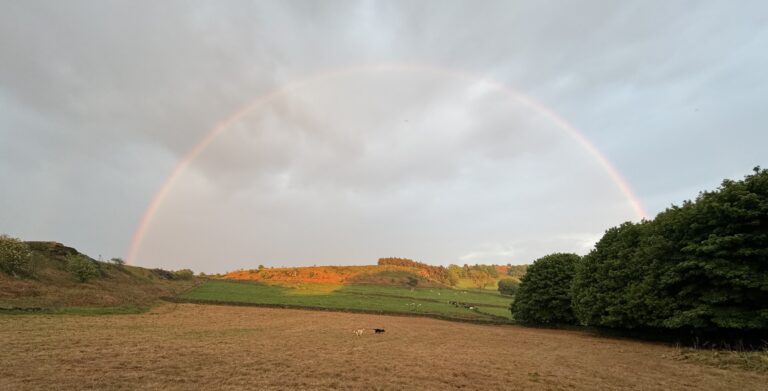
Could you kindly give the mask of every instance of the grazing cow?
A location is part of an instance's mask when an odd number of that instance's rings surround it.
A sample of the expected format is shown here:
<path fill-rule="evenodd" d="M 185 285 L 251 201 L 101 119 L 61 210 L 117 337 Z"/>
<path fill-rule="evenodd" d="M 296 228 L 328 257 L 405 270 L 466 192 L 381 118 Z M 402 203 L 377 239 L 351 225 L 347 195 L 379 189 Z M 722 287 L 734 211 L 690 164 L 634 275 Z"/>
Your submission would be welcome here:
<path fill-rule="evenodd" d="M 365 329 L 356 329 L 358 330 L 354 330 L 354 334 L 357 336 L 361 336 L 363 334 L 364 330 Z"/>
<path fill-rule="evenodd" d="M 374 331 L 376 334 L 383 333 L 386 331 L 384 329 L 376 328 L 374 328 Z"/>

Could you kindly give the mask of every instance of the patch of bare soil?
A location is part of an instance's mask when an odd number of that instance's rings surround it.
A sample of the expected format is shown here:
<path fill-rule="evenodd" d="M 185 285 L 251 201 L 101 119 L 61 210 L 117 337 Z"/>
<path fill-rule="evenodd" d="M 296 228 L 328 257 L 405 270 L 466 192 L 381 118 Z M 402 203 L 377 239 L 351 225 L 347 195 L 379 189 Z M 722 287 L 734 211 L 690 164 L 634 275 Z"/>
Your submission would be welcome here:
<path fill-rule="evenodd" d="M 593 389 L 616 390 L 759 390 L 768 385 L 768 374 L 734 369 L 724 369 L 674 359 L 676 348 L 657 344 L 596 337 L 582 332 L 468 324 L 421 318 L 260 308 L 169 304 L 139 315 L 87 316 L 53 315 L 0 315 L 0 390 L 53 389 L 316 389 L 425 390 L 461 389 L 528 390 Z M 373 334 L 372 328 L 386 328 L 384 334 Z M 354 336 L 353 330 L 365 328 L 363 336 Z"/>

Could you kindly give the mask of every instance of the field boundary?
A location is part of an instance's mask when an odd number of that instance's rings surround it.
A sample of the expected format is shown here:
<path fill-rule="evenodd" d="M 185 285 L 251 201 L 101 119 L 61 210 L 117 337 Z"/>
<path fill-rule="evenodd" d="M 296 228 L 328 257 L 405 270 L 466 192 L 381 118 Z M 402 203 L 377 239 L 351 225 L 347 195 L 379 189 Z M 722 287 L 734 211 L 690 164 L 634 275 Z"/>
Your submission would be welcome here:
<path fill-rule="evenodd" d="M 453 317 L 429 313 L 369 310 L 363 309 L 333 308 L 285 304 L 278 304 L 258 303 L 231 301 L 200 299 L 183 298 L 167 296 L 168 297 L 161 297 L 161 300 L 174 303 L 183 303 L 213 305 L 232 306 L 255 307 L 282 309 L 292 309 L 318 311 L 368 314 L 377 315 L 384 315 L 410 317 L 423 317 L 449 321 L 453 321 L 467 323 L 493 325 L 517 325 L 518 323 L 512 320 L 485 313 L 482 314 L 493 319 L 474 319 Z"/>

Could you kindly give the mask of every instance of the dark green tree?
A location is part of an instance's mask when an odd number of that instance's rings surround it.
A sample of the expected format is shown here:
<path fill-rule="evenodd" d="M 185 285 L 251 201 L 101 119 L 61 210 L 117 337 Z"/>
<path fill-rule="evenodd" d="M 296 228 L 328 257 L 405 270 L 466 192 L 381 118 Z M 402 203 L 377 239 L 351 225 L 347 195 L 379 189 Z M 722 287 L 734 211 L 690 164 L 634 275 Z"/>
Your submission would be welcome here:
<path fill-rule="evenodd" d="M 768 329 L 768 171 L 757 169 L 740 181 L 724 180 L 718 190 L 700 193 L 695 201 L 686 201 L 680 206 L 672 206 L 651 220 L 636 224 L 626 223 L 619 227 L 609 229 L 593 250 L 578 266 L 572 290 L 574 312 L 582 324 L 621 328 L 636 328 L 640 327 L 711 330 L 716 329 Z"/>
<path fill-rule="evenodd" d="M 669 316 L 675 304 L 674 299 L 661 289 L 661 276 L 664 272 L 663 258 L 670 253 L 669 241 L 654 232 L 655 227 L 651 222 L 645 221 L 637 224 L 628 222 L 608 230 L 590 253 L 583 258 L 576 268 L 571 291 L 573 310 L 580 323 L 584 325 L 625 328 L 654 325 L 660 326 L 665 316 Z"/>
<path fill-rule="evenodd" d="M 513 317 L 517 320 L 529 323 L 575 323 L 575 318 L 571 306 L 571 300 L 570 291 L 576 265 L 580 259 L 579 255 L 566 253 L 556 253 L 539 258 L 528 268 L 527 273 L 523 276 L 519 289 L 511 306 Z"/>
<path fill-rule="evenodd" d="M 668 263 L 662 282 L 666 290 L 673 294 L 678 305 L 673 314 L 663 322 L 666 327 L 722 328 L 739 329 L 768 329 L 768 170 L 756 167 L 753 173 L 738 181 L 724 180 L 718 190 L 700 193 L 695 202 L 685 202 L 682 207 L 674 207 L 659 215 L 655 221 L 666 238 L 672 241 L 677 251 L 665 259 Z"/>
<path fill-rule="evenodd" d="M 506 295 L 515 295 L 519 288 L 520 283 L 518 280 L 511 278 L 504 278 L 498 281 L 498 290 L 501 294 Z"/>

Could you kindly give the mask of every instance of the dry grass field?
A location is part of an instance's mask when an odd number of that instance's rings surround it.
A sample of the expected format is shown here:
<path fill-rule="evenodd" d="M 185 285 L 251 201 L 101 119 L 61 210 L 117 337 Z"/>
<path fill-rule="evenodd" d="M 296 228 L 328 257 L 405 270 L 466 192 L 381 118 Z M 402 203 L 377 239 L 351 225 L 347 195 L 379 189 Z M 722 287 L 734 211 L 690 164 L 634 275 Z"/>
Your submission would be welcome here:
<path fill-rule="evenodd" d="M 657 344 L 597 337 L 582 332 L 468 324 L 422 318 L 260 308 L 172 304 L 164 304 L 145 314 L 96 316 L 58 315 L 0 315 L 0 390 L 53 389 L 361 389 L 419 389 L 486 389 L 729 390 L 765 390 L 768 374 L 734 369 L 721 369 L 691 361 L 679 360 L 676 348 Z M 386 334 L 353 336 L 353 329 L 386 327 Z"/>

